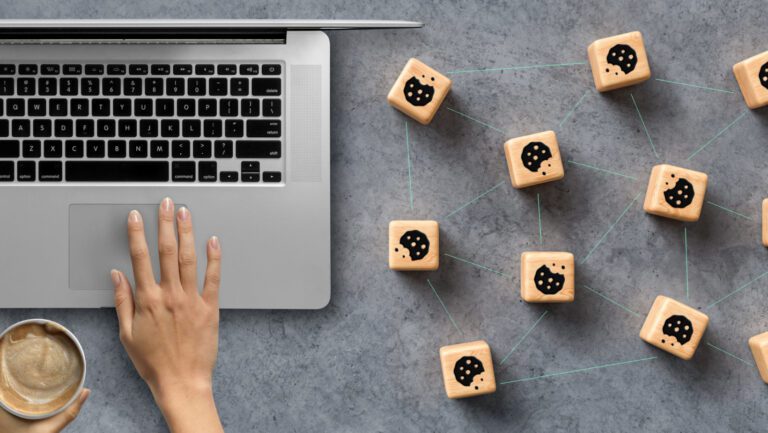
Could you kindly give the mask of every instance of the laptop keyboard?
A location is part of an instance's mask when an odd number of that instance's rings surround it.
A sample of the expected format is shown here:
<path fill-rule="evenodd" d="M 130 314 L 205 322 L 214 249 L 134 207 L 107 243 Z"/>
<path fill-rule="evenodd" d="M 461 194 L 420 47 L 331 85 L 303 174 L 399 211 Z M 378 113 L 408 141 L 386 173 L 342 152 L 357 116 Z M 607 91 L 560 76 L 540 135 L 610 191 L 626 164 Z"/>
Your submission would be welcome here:
<path fill-rule="evenodd" d="M 283 66 L 275 63 L 207 64 L 0 64 L 0 182 L 159 182 L 232 183 L 265 184 L 283 182 Z"/>

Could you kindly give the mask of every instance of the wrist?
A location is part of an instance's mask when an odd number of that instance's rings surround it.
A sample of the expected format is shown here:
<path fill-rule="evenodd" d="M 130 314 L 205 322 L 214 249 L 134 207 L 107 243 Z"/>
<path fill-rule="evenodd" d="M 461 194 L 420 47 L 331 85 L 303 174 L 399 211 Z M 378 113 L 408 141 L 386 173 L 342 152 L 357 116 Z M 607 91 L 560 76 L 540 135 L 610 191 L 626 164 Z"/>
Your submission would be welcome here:
<path fill-rule="evenodd" d="M 205 405 L 209 403 L 213 404 L 213 393 L 211 380 L 200 379 L 202 380 L 186 380 L 170 381 L 154 384 L 149 384 L 150 389 L 160 410 L 167 416 L 175 411 L 184 407 Z"/>

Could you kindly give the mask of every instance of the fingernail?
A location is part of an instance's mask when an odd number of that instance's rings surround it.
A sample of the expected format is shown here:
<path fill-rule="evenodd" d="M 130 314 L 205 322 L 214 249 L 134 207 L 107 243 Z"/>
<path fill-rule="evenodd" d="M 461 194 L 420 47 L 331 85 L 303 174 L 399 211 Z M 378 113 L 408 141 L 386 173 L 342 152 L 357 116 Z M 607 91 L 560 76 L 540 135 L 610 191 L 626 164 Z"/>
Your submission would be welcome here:
<path fill-rule="evenodd" d="M 114 286 L 117 287 L 120 285 L 121 281 L 121 277 L 120 272 L 114 269 L 112 269 L 110 273 L 111 274 L 111 278 Z"/>
<path fill-rule="evenodd" d="M 187 208 L 186 207 L 182 207 L 179 211 L 179 218 L 182 220 L 187 220 L 189 217 L 189 212 Z"/>
<path fill-rule="evenodd" d="M 140 213 L 136 210 L 132 210 L 129 214 L 129 221 L 132 222 L 139 222 L 141 221 L 141 217 Z"/>
<path fill-rule="evenodd" d="M 92 390 L 85 388 L 81 394 L 80 402 L 83 403 L 87 400 L 91 393 L 91 391 Z"/>
<path fill-rule="evenodd" d="M 162 206 L 163 210 L 168 211 L 170 211 L 172 208 L 172 201 L 170 197 L 165 197 L 162 202 Z"/>
<path fill-rule="evenodd" d="M 216 250 L 217 250 L 220 248 L 218 236 L 212 236 L 210 240 L 211 247 Z"/>

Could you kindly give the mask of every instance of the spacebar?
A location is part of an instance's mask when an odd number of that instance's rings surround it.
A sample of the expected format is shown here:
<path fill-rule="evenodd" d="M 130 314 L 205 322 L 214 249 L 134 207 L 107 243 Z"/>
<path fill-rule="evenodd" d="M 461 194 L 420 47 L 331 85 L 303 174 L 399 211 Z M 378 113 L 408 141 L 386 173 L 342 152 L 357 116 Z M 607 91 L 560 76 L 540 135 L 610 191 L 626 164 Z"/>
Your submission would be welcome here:
<path fill-rule="evenodd" d="M 167 182 L 169 178 L 169 166 L 167 161 L 66 161 L 65 181 L 76 182 Z"/>

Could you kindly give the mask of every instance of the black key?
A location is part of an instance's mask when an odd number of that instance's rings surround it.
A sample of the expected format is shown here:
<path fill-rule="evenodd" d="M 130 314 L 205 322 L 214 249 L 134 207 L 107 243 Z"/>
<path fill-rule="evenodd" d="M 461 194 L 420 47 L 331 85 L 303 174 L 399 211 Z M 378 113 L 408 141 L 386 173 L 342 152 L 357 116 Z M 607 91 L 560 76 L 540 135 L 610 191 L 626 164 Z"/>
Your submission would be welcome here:
<path fill-rule="evenodd" d="M 111 64 L 107 66 L 107 74 L 110 75 L 125 75 L 126 73 L 126 65 L 122 64 Z"/>
<path fill-rule="evenodd" d="M 221 182 L 237 182 L 238 180 L 238 172 L 234 171 L 222 171 L 220 174 L 220 178 Z"/>
<path fill-rule="evenodd" d="M 151 71 L 153 75 L 169 75 L 170 73 L 170 65 L 164 64 L 157 64 L 151 66 Z"/>
<path fill-rule="evenodd" d="M 86 66 L 85 64 L 85 74 L 88 75 L 102 75 L 104 72 L 104 65 L 91 64 L 87 64 Z"/>
<path fill-rule="evenodd" d="M 16 66 L 13 64 L 1 64 L 0 67 L 0 75 L 15 75 L 16 71 Z"/>
<path fill-rule="evenodd" d="M 262 71 L 263 75 L 280 75 L 281 73 L 281 65 L 277 64 L 266 64 L 262 66 Z"/>
<path fill-rule="evenodd" d="M 65 142 L 65 154 L 67 158 L 82 158 L 84 153 L 84 145 L 83 141 L 79 140 L 69 140 Z"/>
<path fill-rule="evenodd" d="M 260 174 L 258 173 L 242 173 L 242 181 L 245 182 L 258 182 L 260 179 Z"/>
<path fill-rule="evenodd" d="M 152 158 L 167 158 L 169 155 L 169 145 L 168 141 L 160 140 L 154 140 L 150 142 L 150 153 Z"/>
<path fill-rule="evenodd" d="M 236 138 L 243 137 L 243 120 L 225 120 L 225 137 L 231 137 Z"/>
<path fill-rule="evenodd" d="M 166 92 L 168 96 L 183 96 L 185 87 L 185 80 L 182 78 L 168 78 L 166 81 Z"/>
<path fill-rule="evenodd" d="M 149 71 L 148 65 L 144 64 L 133 64 L 129 65 L 129 74 L 132 75 L 147 75 Z"/>
<path fill-rule="evenodd" d="M 17 78 L 17 94 L 21 96 L 26 96 L 35 95 L 36 91 L 36 83 L 34 78 Z"/>
<path fill-rule="evenodd" d="M 236 65 L 232 64 L 221 64 L 217 66 L 218 75 L 233 75 L 237 74 L 237 69 Z"/>
<path fill-rule="evenodd" d="M 232 78 L 230 82 L 230 94 L 234 96 L 247 96 L 249 92 L 249 80 L 245 78 Z"/>
<path fill-rule="evenodd" d="M 25 99 L 8 99 L 6 102 L 6 111 L 8 116 L 26 116 L 25 105 Z"/>
<path fill-rule="evenodd" d="M 36 75 L 38 72 L 38 66 L 33 64 L 22 64 L 20 65 L 19 66 L 19 72 L 18 70 L 19 75 Z"/>
<path fill-rule="evenodd" d="M 0 158 L 18 158 L 20 154 L 20 146 L 19 141 L 15 140 L 0 140 Z"/>
<path fill-rule="evenodd" d="M 217 179 L 217 163 L 214 161 L 200 161 L 198 164 L 198 180 L 201 182 L 215 182 Z M 2 180 L 2 169 L 0 166 L 0 180 Z"/>
<path fill-rule="evenodd" d="M 281 141 L 264 141 L 242 140 L 236 142 L 236 154 L 237 158 L 257 159 L 260 158 L 281 158 Z"/>
<path fill-rule="evenodd" d="M 164 91 L 163 86 L 163 78 L 145 78 L 145 94 L 148 96 L 162 96 Z"/>
<path fill-rule="evenodd" d="M 124 94 L 127 96 L 141 96 L 143 87 L 141 78 L 132 77 L 124 78 Z"/>
<path fill-rule="evenodd" d="M 70 99 L 70 111 L 72 116 L 80 117 L 89 116 L 89 105 L 87 99 Z"/>
<path fill-rule="evenodd" d="M 63 99 L 49 99 L 49 115 L 51 116 L 58 117 L 67 116 L 68 110 L 68 105 L 67 100 L 62 98 Z"/>
<path fill-rule="evenodd" d="M 176 75 L 191 75 L 192 73 L 192 65 L 188 64 L 177 64 L 173 66 L 173 73 Z"/>
<path fill-rule="evenodd" d="M 22 182 L 29 181 L 36 181 L 36 161 L 19 161 L 17 165 L 17 180 Z"/>
<path fill-rule="evenodd" d="M 62 163 L 59 161 L 41 161 L 39 164 L 39 181 L 62 181 Z"/>
<path fill-rule="evenodd" d="M 0 164 L 0 181 L 5 182 L 14 181 L 14 161 L 2 161 Z"/>
<path fill-rule="evenodd" d="M 13 95 L 15 91 L 15 86 L 13 78 L 0 78 L 0 95 Z"/>
<path fill-rule="evenodd" d="M 60 72 L 60 66 L 55 64 L 45 64 L 41 66 L 41 75 L 58 75 Z"/>
<path fill-rule="evenodd" d="M 118 133 L 120 137 L 127 137 L 129 138 L 137 136 L 137 121 L 134 119 L 120 119 L 118 122 Z"/>
<path fill-rule="evenodd" d="M 281 137 L 281 121 L 277 120 L 247 120 L 246 126 L 247 136 L 260 138 L 265 137 Z"/>
<path fill-rule="evenodd" d="M 78 79 L 73 77 L 65 77 L 60 79 L 60 91 L 62 96 L 78 96 L 79 84 Z"/>
<path fill-rule="evenodd" d="M 201 78 L 190 78 L 188 81 L 188 87 L 187 91 L 189 96 L 206 96 L 206 83 L 205 79 Z"/>
<path fill-rule="evenodd" d="M 202 98 L 198 100 L 198 112 L 199 116 L 204 117 L 209 117 L 216 116 L 217 108 L 216 100 L 213 99 Z"/>
<path fill-rule="evenodd" d="M 172 157 L 177 158 L 190 158 L 190 142 L 186 140 L 174 140 L 171 144 L 171 151 Z"/>
<path fill-rule="evenodd" d="M 33 135 L 36 137 L 52 137 L 52 124 L 51 120 L 47 119 L 35 119 L 33 122 Z"/>
<path fill-rule="evenodd" d="M 208 64 L 201 64 L 195 66 L 195 71 L 197 75 L 213 75 L 215 72 L 214 65 Z"/>
<path fill-rule="evenodd" d="M 92 99 L 92 115 L 102 117 L 110 116 L 110 99 Z"/>
<path fill-rule="evenodd" d="M 38 86 L 39 90 L 38 91 L 41 96 L 55 96 L 57 93 L 57 80 L 54 78 L 47 77 L 45 78 L 40 78 L 38 81 Z"/>
<path fill-rule="evenodd" d="M 240 74 L 243 75 L 258 75 L 259 71 L 259 66 L 254 64 L 242 64 L 244 65 L 240 65 Z"/>
<path fill-rule="evenodd" d="M 263 113 L 262 113 L 264 117 L 279 117 L 281 114 L 281 99 L 264 99 L 262 102 Z"/>
<path fill-rule="evenodd" d="M 155 119 L 142 119 L 139 123 L 139 132 L 141 137 L 148 137 L 150 138 L 158 136 L 158 121 Z"/>
<path fill-rule="evenodd" d="M 176 182 L 194 182 L 195 178 L 195 162 L 172 161 L 172 180 Z"/>
<path fill-rule="evenodd" d="M 45 158 L 58 158 L 62 157 L 62 142 L 59 140 L 46 140 L 43 144 L 43 153 Z"/>
<path fill-rule="evenodd" d="M 108 96 L 119 96 L 121 93 L 121 78 L 115 78 L 109 77 L 111 78 L 104 78 L 102 81 L 102 89 L 103 95 Z"/>
<path fill-rule="evenodd" d="M 211 158 L 212 155 L 211 142 L 206 140 L 195 140 L 193 143 L 193 158 Z"/>
<path fill-rule="evenodd" d="M 238 101 L 235 99 L 226 99 L 220 99 L 220 115 L 226 117 L 234 117 L 238 116 Z"/>
<path fill-rule="evenodd" d="M 83 96 L 99 96 L 99 80 L 95 78 L 81 78 L 81 91 Z"/>
<path fill-rule="evenodd" d="M 86 181 L 117 182 L 167 182 L 169 179 L 169 167 L 167 162 L 163 161 L 66 161 L 66 180 L 71 182 Z"/>
<path fill-rule="evenodd" d="M 201 137 L 201 127 L 200 120 L 186 119 L 182 121 L 182 137 Z"/>
<path fill-rule="evenodd" d="M 81 65 L 73 64 L 66 64 L 68 65 L 64 65 L 63 71 L 64 75 L 80 75 L 82 72 L 82 67 Z"/>
<path fill-rule="evenodd" d="M 166 119 L 161 121 L 161 137 L 179 137 L 179 121 L 174 119 Z"/>
<path fill-rule="evenodd" d="M 57 137 L 64 137 L 64 138 L 73 136 L 73 121 L 70 119 L 57 119 L 54 123 L 54 135 Z"/>
<path fill-rule="evenodd" d="M 251 92 L 253 96 L 277 96 L 281 95 L 281 78 L 253 78 L 251 82 L 252 86 Z"/>
<path fill-rule="evenodd" d="M 86 154 L 88 158 L 103 158 L 105 154 L 105 142 L 101 140 L 88 140 L 86 143 Z"/>
<path fill-rule="evenodd" d="M 174 99 L 158 99 L 155 101 L 156 105 L 155 110 L 156 116 L 161 117 L 170 117 L 174 115 Z"/>
<path fill-rule="evenodd" d="M 97 122 L 97 137 L 115 137 L 116 133 L 116 127 L 115 120 L 109 119 L 98 119 Z"/>
<path fill-rule="evenodd" d="M 132 105 L 130 99 L 115 99 L 113 102 L 113 110 L 114 116 L 123 117 L 128 117 L 132 115 Z"/>
<path fill-rule="evenodd" d="M 129 156 L 132 158 L 146 158 L 148 154 L 148 150 L 147 148 L 148 144 L 147 141 L 141 140 L 131 140 L 129 143 Z"/>
<path fill-rule="evenodd" d="M 78 119 L 75 124 L 76 128 L 76 137 L 92 137 L 94 133 L 94 121 L 90 119 Z"/>
<path fill-rule="evenodd" d="M 41 142 L 37 140 L 26 140 L 22 142 L 22 156 L 25 158 L 39 158 L 41 155 Z"/>
<path fill-rule="evenodd" d="M 10 129 L 9 124 L 10 124 L 9 120 L 5 119 L 0 119 L 0 137 L 6 137 L 10 135 Z"/>
<path fill-rule="evenodd" d="M 107 144 L 107 149 L 108 149 L 107 153 L 109 158 L 125 158 L 126 154 L 126 142 L 122 140 L 110 140 Z"/>
<path fill-rule="evenodd" d="M 177 115 L 184 117 L 195 116 L 195 99 L 179 99 L 177 102 Z"/>
<path fill-rule="evenodd" d="M 281 172 L 264 172 L 263 174 L 263 178 L 264 182 L 272 182 L 276 183 L 281 181 Z"/>
<path fill-rule="evenodd" d="M 34 117 L 45 116 L 47 112 L 46 101 L 43 99 L 28 99 L 28 115 Z"/>
<path fill-rule="evenodd" d="M 217 140 L 214 144 L 214 154 L 216 158 L 233 158 L 233 142 L 228 140 Z"/>
<path fill-rule="evenodd" d="M 31 128 L 29 120 L 13 120 L 11 123 L 11 130 L 12 128 L 11 135 L 14 137 L 28 137 L 32 134 L 30 134 L 30 128 Z"/>
<path fill-rule="evenodd" d="M 212 96 L 226 96 L 228 91 L 227 84 L 227 78 L 209 78 L 209 94 Z"/>
<path fill-rule="evenodd" d="M 203 135 L 206 137 L 222 137 L 222 124 L 220 119 L 213 120 L 207 119 L 203 121 Z"/>
<path fill-rule="evenodd" d="M 134 112 L 135 116 L 142 117 L 148 117 L 153 115 L 153 105 L 151 99 L 136 99 L 134 102 Z"/>
<path fill-rule="evenodd" d="M 241 164 L 241 171 L 243 172 L 256 173 L 260 172 L 260 163 L 257 161 L 242 161 Z"/>

